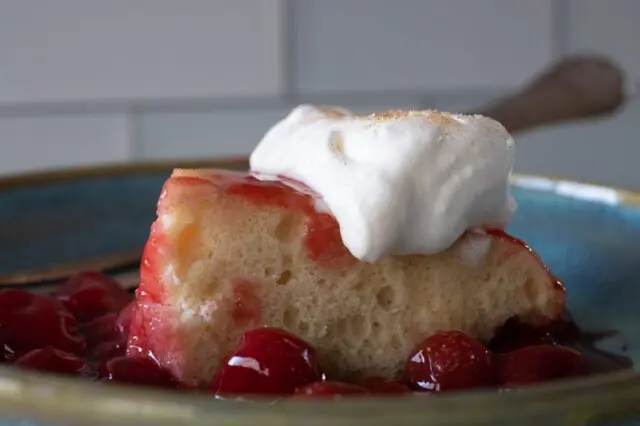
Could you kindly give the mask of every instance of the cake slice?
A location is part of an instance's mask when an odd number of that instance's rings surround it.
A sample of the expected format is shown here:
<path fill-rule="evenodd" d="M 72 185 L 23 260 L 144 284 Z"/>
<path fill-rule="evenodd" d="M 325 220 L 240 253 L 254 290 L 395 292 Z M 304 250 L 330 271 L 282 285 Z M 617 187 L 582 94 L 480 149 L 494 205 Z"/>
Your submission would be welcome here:
<path fill-rule="evenodd" d="M 460 330 L 483 341 L 491 338 L 495 330 L 513 316 L 529 324 L 542 325 L 559 317 L 564 311 L 564 288 L 525 244 L 499 229 L 470 229 L 449 248 L 439 254 L 388 256 L 372 264 L 354 259 L 342 243 L 336 219 L 318 207 L 319 200 L 312 193 L 277 182 L 260 181 L 244 174 L 212 170 L 176 170 L 165 184 L 158 205 L 158 217 L 153 226 L 144 254 L 136 305 L 130 333 L 129 353 L 140 352 L 151 355 L 186 385 L 205 386 L 247 330 L 263 326 L 279 327 L 295 334 L 317 348 L 319 360 L 329 377 L 347 379 L 369 376 L 397 377 L 411 349 L 426 337 L 442 330 Z"/>

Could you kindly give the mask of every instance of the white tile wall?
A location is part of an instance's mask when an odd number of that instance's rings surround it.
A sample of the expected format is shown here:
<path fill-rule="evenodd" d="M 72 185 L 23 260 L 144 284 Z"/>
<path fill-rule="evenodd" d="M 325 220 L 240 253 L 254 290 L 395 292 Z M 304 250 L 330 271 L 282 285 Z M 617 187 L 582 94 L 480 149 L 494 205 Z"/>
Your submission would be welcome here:
<path fill-rule="evenodd" d="M 0 118 L 0 174 L 46 168 L 56 168 L 64 166 L 124 161 L 130 157 L 130 149 L 128 135 L 128 117 L 124 114 L 115 113 L 93 114 L 48 114 L 38 117 L 13 115 Z"/>
<path fill-rule="evenodd" d="M 136 134 L 138 141 L 136 156 L 141 159 L 179 158 L 196 158 L 204 156 L 230 156 L 250 153 L 259 139 L 273 123 L 286 115 L 286 109 L 276 107 L 272 109 L 224 110 L 207 110 L 203 111 L 143 113 L 136 117 Z"/>
<path fill-rule="evenodd" d="M 626 69 L 633 75 L 636 80 L 640 82 L 640 1 L 634 0 L 568 0 L 567 42 L 569 51 L 589 51 L 604 52 L 621 62 Z"/>
<path fill-rule="evenodd" d="M 426 89 L 457 89 L 461 87 L 511 86 L 519 84 L 546 64 L 552 57 L 552 0 L 482 0 L 478 1 L 460 0 L 435 1 L 413 0 L 392 1 L 382 0 L 300 0 L 295 2 L 295 88 L 304 93 L 330 91 L 380 91 Z"/>
<path fill-rule="evenodd" d="M 279 94 L 282 83 L 281 73 L 282 59 L 281 45 L 282 11 L 278 0 L 0 0 L 0 103 L 84 100 L 94 101 L 208 97 L 266 96 Z"/>
<path fill-rule="evenodd" d="M 0 0 L 0 174 L 21 170 L 134 159 L 228 155 L 248 153 L 266 129 L 296 103 L 307 101 L 335 102 L 362 112 L 399 107 L 436 107 L 451 110 L 472 111 L 506 89 L 513 88 L 559 55 L 570 52 L 593 51 L 612 55 L 640 82 L 640 2 L 633 0 L 397 0 L 106 0 Z M 634 162 L 640 152 L 640 101 L 636 101 L 611 119 L 561 126 L 517 136 L 517 171 L 559 174 L 575 178 L 640 188 L 640 175 Z"/>
<path fill-rule="evenodd" d="M 282 119 L 290 110 L 290 106 L 281 105 L 272 107 L 222 110 L 214 109 L 183 112 L 149 112 L 140 114 L 135 117 L 135 130 L 138 141 L 136 156 L 141 159 L 177 158 L 196 158 L 216 156 L 248 155 L 267 130 L 277 121 Z M 421 106 L 414 98 L 403 102 L 390 103 L 384 101 L 355 104 L 342 104 L 357 113 L 370 112 L 395 108 L 415 108 Z"/>

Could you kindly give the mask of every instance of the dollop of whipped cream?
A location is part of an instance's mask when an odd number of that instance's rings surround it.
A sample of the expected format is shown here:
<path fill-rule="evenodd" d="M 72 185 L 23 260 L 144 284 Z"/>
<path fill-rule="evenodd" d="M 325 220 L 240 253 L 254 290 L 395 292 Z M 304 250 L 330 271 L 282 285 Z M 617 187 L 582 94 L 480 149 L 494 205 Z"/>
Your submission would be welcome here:
<path fill-rule="evenodd" d="M 477 115 L 464 115 L 433 111 L 393 111 L 365 116 L 357 116 L 339 107 L 300 105 L 267 132 L 250 157 L 251 170 L 257 178 L 270 180 L 284 177 L 301 182 L 319 195 L 338 222 L 343 242 L 353 256 L 363 261 L 374 262 L 388 255 L 417 254 L 433 254 L 447 249 L 468 229 L 484 226 L 504 226 L 516 208 L 510 193 L 509 178 L 514 162 L 514 141 L 504 127 L 492 119 Z"/>

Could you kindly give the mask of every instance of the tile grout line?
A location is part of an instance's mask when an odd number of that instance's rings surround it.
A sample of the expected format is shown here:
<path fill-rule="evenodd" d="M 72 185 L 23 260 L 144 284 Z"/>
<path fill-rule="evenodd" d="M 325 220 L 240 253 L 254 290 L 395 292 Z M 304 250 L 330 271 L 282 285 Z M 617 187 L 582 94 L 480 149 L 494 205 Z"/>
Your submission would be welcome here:
<path fill-rule="evenodd" d="M 213 98 L 191 99 L 163 99 L 143 101 L 104 101 L 99 100 L 75 101 L 65 101 L 42 103 L 0 104 L 0 117 L 5 118 L 32 116 L 45 116 L 69 114 L 84 115 L 118 113 L 129 113 L 138 114 L 142 112 L 159 113 L 165 112 L 180 113 L 211 111 L 236 111 L 259 110 L 267 108 L 287 108 L 293 106 L 300 100 L 298 96 L 282 97 L 274 96 L 262 98 Z M 436 90 L 426 90 L 363 92 L 317 93 L 305 94 L 305 101 L 319 103 L 334 102 L 349 104 L 363 104 L 398 100 L 427 98 L 434 99 L 457 99 L 478 96 L 496 96 L 510 92 L 515 88 L 497 87 L 475 88 L 474 87 Z"/>

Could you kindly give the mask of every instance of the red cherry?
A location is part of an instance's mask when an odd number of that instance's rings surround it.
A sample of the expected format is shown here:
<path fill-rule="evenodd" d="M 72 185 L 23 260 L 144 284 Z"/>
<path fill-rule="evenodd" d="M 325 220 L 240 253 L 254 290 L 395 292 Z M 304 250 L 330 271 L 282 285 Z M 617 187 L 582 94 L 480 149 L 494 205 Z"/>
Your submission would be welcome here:
<path fill-rule="evenodd" d="M 404 384 L 394 380 L 390 380 L 379 377 L 370 377 L 363 380 L 360 385 L 366 389 L 371 393 L 378 394 L 385 394 L 389 395 L 394 394 L 402 394 L 411 393 L 411 390 Z"/>
<path fill-rule="evenodd" d="M 8 351 L 4 342 L 4 338 L 2 336 L 0 331 L 0 363 L 5 363 L 8 359 L 10 354 L 8 352 L 10 351 Z M 1 327 L 0 325 L 0 329 L 1 331 Z"/>
<path fill-rule="evenodd" d="M 57 300 L 49 296 L 31 293 L 23 290 L 6 290 L 0 292 L 0 333 L 7 347 L 13 351 L 22 354 L 28 351 L 44 347 L 49 345 L 66 352 L 79 353 L 85 348 L 85 343 L 78 333 L 75 319 Z"/>
<path fill-rule="evenodd" d="M 300 387 L 295 390 L 295 398 L 322 398 L 348 396 L 366 395 L 369 392 L 365 388 L 360 386 L 341 382 L 329 381 L 319 381 Z"/>
<path fill-rule="evenodd" d="M 507 387 L 531 384 L 554 379 L 582 375 L 588 372 L 587 364 L 579 352 L 563 346 L 541 345 L 527 347 L 502 355 L 499 364 L 499 377 L 502 384 Z"/>
<path fill-rule="evenodd" d="M 57 349 L 51 346 L 47 346 L 43 348 L 32 350 L 16 360 L 15 365 L 29 369 L 54 373 L 71 375 L 88 374 L 89 368 L 85 362 L 74 355 Z"/>
<path fill-rule="evenodd" d="M 100 377 L 105 381 L 134 384 L 139 385 L 170 388 L 176 388 L 178 384 L 175 378 L 165 369 L 160 366 L 152 359 L 145 356 L 139 355 L 137 356 L 123 356 L 114 358 L 106 362 L 99 373 Z"/>
<path fill-rule="evenodd" d="M 79 328 L 84 336 L 89 347 L 92 347 L 104 341 L 112 340 L 116 338 L 120 335 L 119 331 L 116 327 L 117 313 L 108 313 L 86 323 Z"/>
<path fill-rule="evenodd" d="M 60 286 L 55 290 L 54 294 L 76 318 L 80 322 L 88 321 L 96 318 L 108 313 L 120 311 L 126 304 L 130 302 L 131 298 L 127 291 L 120 287 L 117 282 L 108 276 L 98 272 L 84 272 L 70 278 L 67 282 Z"/>
<path fill-rule="evenodd" d="M 90 354 L 90 358 L 95 361 L 97 365 L 101 365 L 114 358 L 124 356 L 126 353 L 127 343 L 126 339 L 121 337 L 118 340 L 106 341 L 97 344 Z"/>
<path fill-rule="evenodd" d="M 409 358 L 405 366 L 404 381 L 417 390 L 432 391 L 444 391 L 479 387 L 491 385 L 493 381 L 492 355 L 482 344 L 469 336 L 459 331 L 447 331 L 433 335 L 421 343 Z"/>
<path fill-rule="evenodd" d="M 221 369 L 211 382 L 210 387 L 213 392 L 223 394 L 291 394 L 297 388 L 312 382 L 320 380 L 321 376 L 315 351 L 309 344 L 286 331 L 274 328 L 260 328 L 245 333 L 238 347 L 225 360 Z"/>
<path fill-rule="evenodd" d="M 118 332 L 122 335 L 127 336 L 129 332 L 131 321 L 134 314 L 134 310 L 136 305 L 136 300 L 132 301 L 122 309 L 118 315 L 116 322 L 116 328 Z"/>

